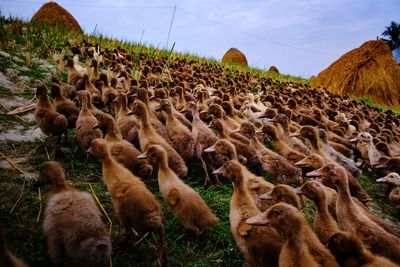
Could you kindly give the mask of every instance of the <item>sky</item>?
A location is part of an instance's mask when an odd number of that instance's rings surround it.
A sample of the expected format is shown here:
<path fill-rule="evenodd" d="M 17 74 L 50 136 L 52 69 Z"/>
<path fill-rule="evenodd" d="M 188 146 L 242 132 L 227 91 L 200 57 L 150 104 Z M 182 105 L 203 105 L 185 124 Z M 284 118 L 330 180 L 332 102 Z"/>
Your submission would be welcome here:
<path fill-rule="evenodd" d="M 167 39 L 175 7 L 175 12 L 169 38 L 168 47 L 175 43 L 174 51 L 185 52 L 220 60 L 225 52 L 232 47 L 238 48 L 246 55 L 249 65 L 257 68 L 266 69 L 273 65 L 277 67 L 281 73 L 307 78 L 318 73 L 326 68 L 343 54 L 361 45 L 366 41 L 376 39 L 392 21 L 400 22 L 400 0 L 264 0 L 260 1 L 252 0 L 219 1 L 215 0 L 93 0 L 59 0 L 58 3 L 69 11 L 77 20 L 86 33 L 93 33 L 95 29 L 105 35 L 119 39 L 149 44 L 163 48 L 167 47 Z M 2 15 L 6 16 L 10 15 L 29 20 L 45 1 L 27 0 L 0 0 L 0 10 Z"/>

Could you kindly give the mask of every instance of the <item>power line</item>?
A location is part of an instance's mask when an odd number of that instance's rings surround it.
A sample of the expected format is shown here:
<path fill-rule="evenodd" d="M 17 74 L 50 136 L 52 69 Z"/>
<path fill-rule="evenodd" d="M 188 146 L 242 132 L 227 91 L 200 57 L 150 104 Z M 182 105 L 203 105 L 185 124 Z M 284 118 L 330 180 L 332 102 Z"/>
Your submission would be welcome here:
<path fill-rule="evenodd" d="M 230 26 L 223 24 L 211 19 L 204 17 L 198 15 L 192 12 L 185 10 L 181 8 L 177 7 L 179 10 L 192 16 L 196 17 L 200 19 L 205 20 L 224 28 L 237 32 L 242 34 L 259 40 L 268 42 L 273 43 L 277 45 L 283 46 L 299 50 L 302 50 L 311 53 L 316 53 L 324 55 L 334 56 L 338 56 L 336 54 L 319 51 L 304 48 L 285 43 L 262 37 L 246 32 L 242 31 Z"/>
<path fill-rule="evenodd" d="M 64 5 L 62 6 L 75 7 L 79 7 L 86 8 L 84 7 L 97 8 L 112 8 L 131 9 L 172 9 L 175 7 L 173 6 L 121 6 L 101 5 L 82 5 L 70 4 L 66 3 L 61 5 Z M 0 2 L 19 3 L 43 5 L 44 4 L 48 2 L 35 2 L 20 0 L 0 0 Z"/>

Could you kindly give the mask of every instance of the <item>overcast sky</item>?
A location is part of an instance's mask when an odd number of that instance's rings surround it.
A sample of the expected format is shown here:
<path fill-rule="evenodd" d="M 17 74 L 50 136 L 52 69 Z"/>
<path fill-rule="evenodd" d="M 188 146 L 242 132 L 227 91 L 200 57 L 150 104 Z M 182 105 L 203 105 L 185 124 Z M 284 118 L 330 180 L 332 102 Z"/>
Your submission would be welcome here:
<path fill-rule="evenodd" d="M 400 22 L 400 0 L 246 0 L 228 1 L 206 0 L 159 0 L 153 1 L 105 0 L 57 1 L 74 16 L 86 33 L 92 33 L 96 27 L 102 33 L 120 39 L 139 41 L 143 33 L 142 41 L 156 46 L 165 47 L 174 7 L 177 7 L 171 31 L 169 44 L 175 43 L 175 50 L 214 58 L 219 60 L 230 47 L 236 47 L 245 54 L 250 65 L 260 68 L 267 68 L 274 64 L 281 73 L 305 77 L 317 74 L 346 52 L 359 46 L 367 40 L 376 39 L 392 21 Z M 44 1 L 20 0 L 0 0 L 0 8 L 2 15 L 11 15 L 29 19 Z"/>

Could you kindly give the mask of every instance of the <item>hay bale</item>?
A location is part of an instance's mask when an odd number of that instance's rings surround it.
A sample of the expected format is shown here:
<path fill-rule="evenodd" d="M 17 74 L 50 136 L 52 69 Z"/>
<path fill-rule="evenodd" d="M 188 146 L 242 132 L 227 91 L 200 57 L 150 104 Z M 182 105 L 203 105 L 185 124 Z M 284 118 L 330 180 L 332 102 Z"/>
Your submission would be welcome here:
<path fill-rule="evenodd" d="M 275 66 L 271 66 L 268 70 L 268 72 L 274 72 L 279 74 L 279 71 L 277 67 Z"/>
<path fill-rule="evenodd" d="M 52 26 L 57 26 L 62 27 L 70 31 L 74 31 L 83 32 L 79 24 L 73 16 L 66 10 L 55 2 L 48 2 L 43 5 L 34 15 L 31 20 L 31 22 L 36 22 L 47 23 Z"/>
<path fill-rule="evenodd" d="M 244 65 L 247 66 L 248 64 L 247 60 L 244 54 L 239 50 L 235 48 L 230 48 L 224 55 L 221 61 L 222 63 L 231 62 Z"/>
<path fill-rule="evenodd" d="M 355 97 L 368 97 L 377 103 L 392 106 L 396 106 L 400 105 L 400 69 L 393 57 L 389 47 L 383 40 L 376 40 L 372 41 L 368 41 L 358 48 L 350 51 L 342 56 L 323 71 L 311 82 L 312 87 L 325 87 L 332 92 L 341 95 L 347 95 Z"/>

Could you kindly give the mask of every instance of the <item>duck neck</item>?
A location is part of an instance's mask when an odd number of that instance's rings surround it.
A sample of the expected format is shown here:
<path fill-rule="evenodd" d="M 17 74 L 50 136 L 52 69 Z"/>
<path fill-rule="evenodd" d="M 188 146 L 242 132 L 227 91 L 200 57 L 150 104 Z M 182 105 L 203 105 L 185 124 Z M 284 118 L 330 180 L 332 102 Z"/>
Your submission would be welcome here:
<path fill-rule="evenodd" d="M 150 125 L 148 118 L 148 114 L 147 109 L 144 109 L 143 112 L 140 117 L 140 123 L 141 129 L 143 126 L 143 129 L 147 129 L 151 126 Z"/>
<path fill-rule="evenodd" d="M 326 194 L 322 194 L 318 199 L 316 199 L 317 210 L 322 214 L 326 214 L 329 213 L 328 208 L 328 204 L 327 199 L 325 195 Z"/>
<path fill-rule="evenodd" d="M 337 184 L 336 186 L 338 190 L 338 197 L 339 197 L 344 200 L 351 201 L 351 197 L 348 180 L 347 175 L 346 173 L 346 178 L 344 179 L 337 180 Z"/>
<path fill-rule="evenodd" d="M 169 172 L 170 170 L 168 163 L 168 160 L 166 155 L 163 155 L 159 160 L 159 164 L 158 168 L 159 167 L 158 171 L 159 173 L 162 172 Z"/>
<path fill-rule="evenodd" d="M 109 123 L 107 126 L 107 139 L 118 139 L 119 136 L 118 136 L 114 123 Z"/>
<path fill-rule="evenodd" d="M 53 181 L 51 190 L 52 194 L 61 192 L 69 189 L 68 188 L 68 187 L 65 182 L 64 178 L 62 179 L 60 179 Z"/>

